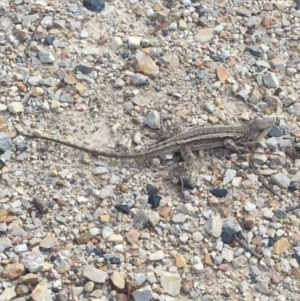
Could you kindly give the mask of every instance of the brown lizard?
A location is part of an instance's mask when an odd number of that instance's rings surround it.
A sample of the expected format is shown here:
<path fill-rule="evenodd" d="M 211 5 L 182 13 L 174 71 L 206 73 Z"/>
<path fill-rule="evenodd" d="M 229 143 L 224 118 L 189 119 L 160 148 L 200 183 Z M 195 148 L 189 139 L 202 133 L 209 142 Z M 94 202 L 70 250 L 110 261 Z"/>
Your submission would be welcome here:
<path fill-rule="evenodd" d="M 185 150 L 196 151 L 202 149 L 209 149 L 219 147 L 224 147 L 238 152 L 245 151 L 244 147 L 253 145 L 262 138 L 266 136 L 274 123 L 266 119 L 257 119 L 245 124 L 233 126 L 217 126 L 201 127 L 197 126 L 161 142 L 151 145 L 144 150 L 138 152 L 120 153 L 91 149 L 68 142 L 44 136 L 36 135 L 22 134 L 22 136 L 33 139 L 41 139 L 50 141 L 83 151 L 95 156 L 100 156 L 119 159 L 144 159 Z"/>
<path fill-rule="evenodd" d="M 151 33 L 151 35 L 156 35 L 157 32 L 167 27 L 171 24 L 172 21 L 170 20 L 165 22 L 164 22 L 158 25 Z"/>

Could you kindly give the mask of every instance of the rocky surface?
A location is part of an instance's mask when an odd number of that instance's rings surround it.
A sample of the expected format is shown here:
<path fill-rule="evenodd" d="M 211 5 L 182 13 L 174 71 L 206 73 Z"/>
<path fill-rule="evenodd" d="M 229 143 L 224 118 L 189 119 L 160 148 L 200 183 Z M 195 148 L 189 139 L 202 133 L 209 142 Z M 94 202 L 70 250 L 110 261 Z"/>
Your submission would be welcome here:
<path fill-rule="evenodd" d="M 295 1 L 246 1 L 242 0 L 199 2 L 186 0 L 174 2 L 156 1 L 139 2 L 134 0 L 106 2 L 104 10 L 103 1 L 32 1 L 0 1 L 0 274 L 0 300 L 40 300 L 142 301 L 211 300 L 295 300 L 299 297 L 300 261 L 300 211 L 298 205 L 300 175 L 298 154 L 300 102 L 298 98 L 300 65 L 299 52 L 300 11 Z M 176 119 L 188 128 L 197 125 L 231 125 L 265 116 L 274 121 L 274 126 L 267 137 L 258 143 L 255 153 L 242 156 L 223 150 L 201 151 L 196 159 L 198 163 L 185 186 L 194 186 L 181 194 L 170 179 L 170 172 L 178 159 L 172 154 L 144 162 L 120 161 L 95 158 L 76 150 L 44 141 L 25 139 L 21 133 L 41 133 L 90 148 L 113 149 L 119 144 L 122 149 L 139 150 L 156 141 L 163 120 L 168 130 Z M 262 184 L 264 177 L 271 191 Z"/>

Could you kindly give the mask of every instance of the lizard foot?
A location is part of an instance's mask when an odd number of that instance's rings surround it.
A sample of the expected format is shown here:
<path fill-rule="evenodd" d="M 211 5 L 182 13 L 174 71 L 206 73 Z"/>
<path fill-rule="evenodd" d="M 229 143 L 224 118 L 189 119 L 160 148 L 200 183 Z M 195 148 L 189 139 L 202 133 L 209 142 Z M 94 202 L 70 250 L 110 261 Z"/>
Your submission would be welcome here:
<path fill-rule="evenodd" d="M 184 162 L 178 163 L 172 173 L 174 175 L 173 182 L 174 185 L 179 188 L 179 190 L 182 196 L 184 201 L 187 201 L 189 197 L 189 192 L 186 190 L 190 190 L 194 189 L 194 187 L 192 183 L 192 179 L 196 178 L 196 177 L 199 173 L 200 167 L 200 163 L 198 160 L 194 160 L 194 158 L 192 153 L 189 148 L 185 148 L 181 153 L 182 153 L 185 160 Z"/>
<path fill-rule="evenodd" d="M 184 130 L 184 128 L 182 124 L 179 120 L 175 119 L 172 123 L 169 119 L 166 119 L 166 121 L 162 121 L 161 124 L 161 128 L 160 132 L 159 141 L 164 141 L 173 137 L 174 136 L 179 134 L 183 132 Z"/>

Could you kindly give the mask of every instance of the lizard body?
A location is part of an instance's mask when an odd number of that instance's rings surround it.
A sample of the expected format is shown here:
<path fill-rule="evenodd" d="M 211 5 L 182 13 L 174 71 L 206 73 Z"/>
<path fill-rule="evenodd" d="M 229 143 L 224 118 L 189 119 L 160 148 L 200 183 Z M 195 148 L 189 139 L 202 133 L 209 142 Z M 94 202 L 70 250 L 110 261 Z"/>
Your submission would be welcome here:
<path fill-rule="evenodd" d="M 195 127 L 185 132 L 176 135 L 168 139 L 149 146 L 148 148 L 138 152 L 121 153 L 91 149 L 68 142 L 44 136 L 37 135 L 21 134 L 25 137 L 33 139 L 43 139 L 86 152 L 94 156 L 99 156 L 120 159 L 145 159 L 179 151 L 180 151 L 184 148 L 190 148 L 193 152 L 202 149 L 208 149 L 225 146 L 230 149 L 237 151 L 245 146 L 253 145 L 262 138 L 266 136 L 272 127 L 273 123 L 265 119 L 257 119 L 246 124 L 234 126 L 223 126 Z"/>

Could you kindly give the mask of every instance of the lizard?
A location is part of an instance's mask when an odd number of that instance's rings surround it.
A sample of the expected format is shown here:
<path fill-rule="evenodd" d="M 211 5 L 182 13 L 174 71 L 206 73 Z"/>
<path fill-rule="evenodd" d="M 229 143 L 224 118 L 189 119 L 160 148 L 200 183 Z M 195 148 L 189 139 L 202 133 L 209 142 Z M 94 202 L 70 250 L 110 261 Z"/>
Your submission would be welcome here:
<path fill-rule="evenodd" d="M 197 151 L 201 149 L 208 149 L 220 147 L 225 147 L 239 153 L 246 150 L 244 147 L 253 145 L 268 134 L 273 124 L 271 121 L 265 118 L 266 119 L 256 119 L 247 123 L 231 126 L 211 126 L 205 127 L 197 126 L 173 136 L 173 137 L 151 145 L 147 148 L 141 151 L 125 153 L 121 153 L 102 150 L 91 149 L 68 142 L 36 134 L 20 134 L 23 136 L 30 139 L 41 139 L 57 143 L 63 145 L 88 153 L 93 156 L 97 157 L 98 156 L 117 159 L 146 159 L 177 152 L 183 152 L 184 150 L 193 151 Z"/>

